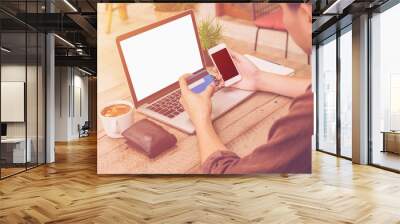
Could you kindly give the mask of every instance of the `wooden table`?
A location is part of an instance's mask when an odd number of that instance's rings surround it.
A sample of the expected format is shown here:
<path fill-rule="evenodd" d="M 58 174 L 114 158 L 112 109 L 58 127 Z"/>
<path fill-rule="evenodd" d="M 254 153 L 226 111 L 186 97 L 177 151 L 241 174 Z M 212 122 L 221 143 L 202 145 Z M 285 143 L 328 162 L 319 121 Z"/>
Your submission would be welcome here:
<path fill-rule="evenodd" d="M 176 147 L 154 159 L 150 159 L 127 145 L 124 139 L 113 139 L 106 136 L 99 122 L 98 125 L 97 169 L 99 174 L 173 174 L 198 173 L 200 165 L 200 160 L 196 137 L 195 135 L 188 135 L 178 130 L 150 119 L 162 126 L 177 137 L 178 141 Z M 275 121 L 286 114 L 289 106 L 290 100 L 289 98 L 268 93 L 258 92 L 248 99 L 221 117 L 214 121 L 214 127 L 221 138 L 228 148 L 236 153 L 240 156 L 244 156 L 252 152 L 255 147 L 266 142 L 266 137 L 270 128 Z M 111 69 L 104 65 L 99 67 L 98 78 L 100 82 L 102 78 L 108 80 L 113 79 L 120 79 L 109 83 L 121 83 L 119 84 L 107 87 L 103 79 L 103 87 L 98 90 L 98 110 L 107 102 L 123 99 L 131 101 L 130 93 L 122 70 L 120 61 L 113 64 L 112 69 L 114 72 L 113 77 L 109 77 Z M 293 68 L 296 70 L 295 76 L 310 77 L 311 69 L 309 65 L 298 62 L 290 61 L 274 56 L 282 54 L 277 53 L 272 49 L 268 51 L 268 55 L 252 51 L 253 43 L 241 42 L 241 41 L 225 38 L 223 41 L 237 52 L 251 54 L 261 58 Z M 117 61 L 118 55 L 112 50 L 114 46 L 102 46 L 103 50 L 99 48 L 98 62 L 110 63 L 110 61 Z M 145 118 L 145 115 L 135 112 L 135 121 Z M 100 34 L 98 39 L 106 38 Z M 115 43 L 112 40 L 105 43 Z M 109 68 L 109 72 L 104 70 Z"/>
<path fill-rule="evenodd" d="M 113 139 L 108 137 L 102 130 L 98 132 L 98 173 L 105 174 L 140 174 L 147 173 L 170 174 L 197 173 L 200 163 L 196 137 L 195 135 L 189 135 L 154 120 L 153 121 L 161 125 L 177 137 L 178 142 L 176 147 L 155 159 L 150 159 L 127 145 L 124 139 Z M 240 156 L 244 156 L 252 152 L 255 147 L 266 142 L 266 137 L 271 126 L 276 120 L 286 114 L 290 102 L 289 98 L 268 93 L 258 92 L 251 97 L 215 121 L 214 125 L 219 135 L 228 148 L 234 151 Z M 120 86 L 100 94 L 99 99 L 101 101 L 104 95 L 108 95 L 108 98 L 132 100 L 130 94 L 127 88 Z M 298 68 L 296 74 L 299 76 L 305 73 L 309 73 L 309 66 L 302 66 L 303 68 Z M 136 121 L 146 117 L 138 112 L 134 114 Z"/>
<path fill-rule="evenodd" d="M 383 134 L 383 148 L 382 152 L 390 152 L 398 154 L 400 154 L 400 131 L 384 131 L 380 132 Z"/>

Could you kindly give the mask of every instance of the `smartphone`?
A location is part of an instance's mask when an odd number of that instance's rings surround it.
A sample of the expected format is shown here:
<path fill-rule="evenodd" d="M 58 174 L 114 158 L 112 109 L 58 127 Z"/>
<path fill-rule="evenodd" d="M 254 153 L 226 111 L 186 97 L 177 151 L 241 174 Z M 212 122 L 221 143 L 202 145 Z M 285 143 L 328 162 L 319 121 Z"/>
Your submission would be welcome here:
<path fill-rule="evenodd" d="M 225 44 L 221 44 L 209 49 L 208 52 L 213 62 L 216 66 L 218 70 L 224 81 L 224 86 L 229 86 L 241 80 L 241 78 L 242 78 L 234 64 L 233 60 L 227 49 Z"/>

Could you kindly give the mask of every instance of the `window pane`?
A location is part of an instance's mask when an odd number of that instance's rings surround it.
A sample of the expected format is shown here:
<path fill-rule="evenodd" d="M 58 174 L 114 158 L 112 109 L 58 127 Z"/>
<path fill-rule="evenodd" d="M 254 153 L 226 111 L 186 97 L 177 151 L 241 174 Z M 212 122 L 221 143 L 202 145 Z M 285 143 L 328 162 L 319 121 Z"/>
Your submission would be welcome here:
<path fill-rule="evenodd" d="M 352 156 L 352 32 L 350 31 L 340 36 L 340 101 L 340 109 L 341 131 L 341 145 L 340 149 L 343 156 L 351 158 Z"/>
<path fill-rule="evenodd" d="M 372 141 L 372 163 L 398 170 L 400 170 L 400 123 L 399 102 L 400 88 L 399 84 L 400 80 L 400 64 L 398 58 L 398 54 L 400 51 L 400 46 L 398 41 L 400 38 L 400 32 L 392 27 L 398 27 L 398 21 L 400 21 L 400 3 L 392 8 L 380 14 L 375 14 L 371 21 L 372 25 L 372 75 L 371 79 L 372 97 L 371 101 Z"/>
<path fill-rule="evenodd" d="M 318 148 L 321 150 L 333 153 L 336 153 L 336 42 L 337 41 L 333 40 L 323 45 L 320 45 L 318 49 Z"/>
<path fill-rule="evenodd" d="M 313 45 L 312 52 L 312 58 L 311 62 L 312 72 L 312 88 L 313 92 L 316 93 L 316 73 L 317 75 L 316 69 L 316 65 L 317 63 L 316 58 L 317 60 L 316 53 L 316 47 L 317 46 Z M 315 111 L 317 111 L 316 108 L 317 104 L 318 103 L 314 103 L 314 106 L 313 111 L 314 109 L 313 118 L 313 129 L 312 146 L 312 150 L 316 150 L 316 142 L 317 142 L 316 138 L 316 134 L 317 120 L 316 119 L 317 115 Z M 316 102 L 316 94 L 315 93 L 314 95 L 314 99 L 313 97 L 314 102 Z"/>
<path fill-rule="evenodd" d="M 45 49 L 45 35 L 39 32 L 38 39 L 39 37 L 38 44 L 38 57 L 39 61 L 38 66 L 38 164 L 42 164 L 45 163 L 45 56 L 46 58 Z"/>
<path fill-rule="evenodd" d="M 12 33 L 1 33 L 1 47 L 8 49 L 7 51 L 1 50 L 1 65 L 1 121 L 2 125 L 5 130 L 2 134 L 1 147 L 1 169 L 2 178 L 25 170 L 26 161 L 30 162 L 30 142 L 26 140 L 26 122 L 24 114 L 25 106 L 26 76 L 26 32 L 20 32 Z"/>
<path fill-rule="evenodd" d="M 27 116 L 27 138 L 29 145 L 31 153 L 29 155 L 30 157 L 27 164 L 28 168 L 33 167 L 37 165 L 37 119 L 37 75 L 38 71 L 37 64 L 38 60 L 37 53 L 37 32 L 27 32 L 27 44 L 28 51 L 27 60 L 27 78 L 26 82 L 27 90 L 27 97 L 26 101 L 27 107 L 26 106 Z"/>

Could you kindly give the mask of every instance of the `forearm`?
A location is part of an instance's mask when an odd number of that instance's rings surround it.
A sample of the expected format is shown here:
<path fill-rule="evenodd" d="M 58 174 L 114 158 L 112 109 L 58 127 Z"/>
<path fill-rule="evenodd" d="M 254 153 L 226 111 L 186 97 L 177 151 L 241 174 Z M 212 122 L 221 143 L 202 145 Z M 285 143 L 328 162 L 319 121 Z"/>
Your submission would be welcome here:
<path fill-rule="evenodd" d="M 260 91 L 264 91 L 273 93 L 289 97 L 293 97 L 292 98 L 304 93 L 307 88 L 310 84 L 310 80 L 306 78 L 301 78 L 285 76 L 262 72 L 260 71 L 256 79 L 256 89 Z"/>
<path fill-rule="evenodd" d="M 202 163 L 207 160 L 208 157 L 212 154 L 217 151 L 224 150 L 226 150 L 226 148 L 215 131 L 211 121 L 207 122 L 205 122 L 196 126 L 196 131 L 199 149 L 200 150 L 201 162 Z"/>

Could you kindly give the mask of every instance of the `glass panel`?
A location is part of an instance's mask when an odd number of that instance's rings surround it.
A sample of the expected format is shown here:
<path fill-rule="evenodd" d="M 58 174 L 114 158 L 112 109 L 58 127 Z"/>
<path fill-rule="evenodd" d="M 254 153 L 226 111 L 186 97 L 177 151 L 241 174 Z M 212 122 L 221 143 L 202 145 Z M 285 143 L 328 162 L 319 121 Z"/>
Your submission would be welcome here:
<path fill-rule="evenodd" d="M 332 153 L 336 153 L 336 41 L 335 39 L 323 45 L 320 45 L 318 49 L 318 81 L 318 149 Z"/>
<path fill-rule="evenodd" d="M 28 145 L 27 150 L 31 151 L 27 166 L 28 168 L 33 167 L 37 165 L 37 160 L 38 156 L 37 152 L 38 148 L 37 139 L 37 120 L 37 89 L 37 77 L 38 69 L 37 65 L 38 61 L 37 51 L 38 39 L 36 31 L 27 33 L 28 43 L 28 52 L 27 75 L 27 93 L 26 98 L 27 108 L 26 106 L 27 114 L 27 141 Z"/>
<path fill-rule="evenodd" d="M 0 43 L 2 48 L 0 61 L 1 69 L 1 104 L 2 140 L 0 146 L 0 177 L 2 178 L 35 166 L 39 163 L 45 163 L 45 67 L 45 35 L 31 29 L 24 23 L 14 19 L 5 14 L 0 11 L 0 18 L 7 20 L 7 23 L 0 23 Z M 4 8 L 8 11 L 23 17 L 25 12 L 32 13 L 43 13 L 45 9 L 45 0 L 39 1 L 0 1 L 0 7 Z"/>
<path fill-rule="evenodd" d="M 38 39 L 39 37 L 38 46 L 38 57 L 39 61 L 38 66 L 38 164 L 41 164 L 45 163 L 45 61 L 46 57 L 45 50 L 45 35 L 40 33 L 39 32 Z"/>
<path fill-rule="evenodd" d="M 73 119 L 73 127 L 72 134 L 74 137 L 75 139 L 78 135 L 79 137 L 79 132 L 78 125 L 83 125 L 80 123 L 81 117 L 81 95 L 81 88 L 79 87 L 74 87 L 74 94 Z M 75 82 L 74 84 L 76 85 L 77 83 Z"/>
<path fill-rule="evenodd" d="M 37 106 L 38 102 L 38 90 L 37 86 L 38 82 L 38 35 L 36 31 L 28 29 L 27 32 L 27 85 L 26 103 L 27 105 L 26 109 L 27 113 L 27 150 L 31 152 L 28 160 L 27 167 L 29 168 L 37 166 L 38 161 L 38 143 L 37 139 L 38 125 L 38 110 Z M 31 1 L 27 2 L 27 6 L 26 13 L 38 13 L 38 6 L 37 1 Z M 31 18 L 34 20 L 38 18 L 37 16 Z M 33 21 L 31 22 L 35 23 L 38 21 Z"/>
<path fill-rule="evenodd" d="M 352 34 L 351 30 L 347 32 L 340 37 L 340 94 L 340 109 L 341 131 L 341 145 L 340 149 L 341 151 L 341 155 L 347 157 L 352 158 Z"/>
<path fill-rule="evenodd" d="M 400 38 L 400 33 L 392 27 L 397 27 L 400 20 L 400 5 L 397 5 L 392 8 L 380 14 L 375 15 L 371 20 L 372 26 L 372 72 L 371 83 L 372 93 L 371 106 L 372 110 L 371 114 L 372 128 L 371 132 L 372 136 L 372 163 L 393 169 L 400 170 L 400 121 L 399 117 L 400 73 L 400 64 L 398 58 L 398 52 L 400 52 L 400 45 L 397 43 Z"/>
<path fill-rule="evenodd" d="M 313 92 L 316 93 L 316 71 L 316 58 L 317 60 L 316 53 L 316 47 L 317 46 L 313 45 L 312 52 L 312 58 L 311 62 L 312 72 L 312 88 Z M 314 109 L 313 118 L 313 134 L 314 132 L 312 139 L 312 150 L 316 150 L 316 132 L 317 122 L 316 118 L 317 116 L 315 112 L 316 110 L 317 103 L 314 103 L 313 107 L 314 105 L 313 111 Z M 315 93 L 314 95 L 314 102 L 316 102 L 316 94 Z"/>
<path fill-rule="evenodd" d="M 7 51 L 1 50 L 1 65 L 1 120 L 3 127 L 3 131 L 1 143 L 2 177 L 8 176 L 18 172 L 25 170 L 26 160 L 30 158 L 30 151 L 26 152 L 26 140 L 25 105 L 26 77 L 26 33 L 1 33 L 1 43 L 2 47 L 8 49 Z"/>
<path fill-rule="evenodd" d="M 390 75 L 390 123 L 390 130 L 394 131 L 399 130 L 400 130 L 400 102 L 399 98 L 400 94 L 400 73 L 393 73 L 391 74 Z"/>

